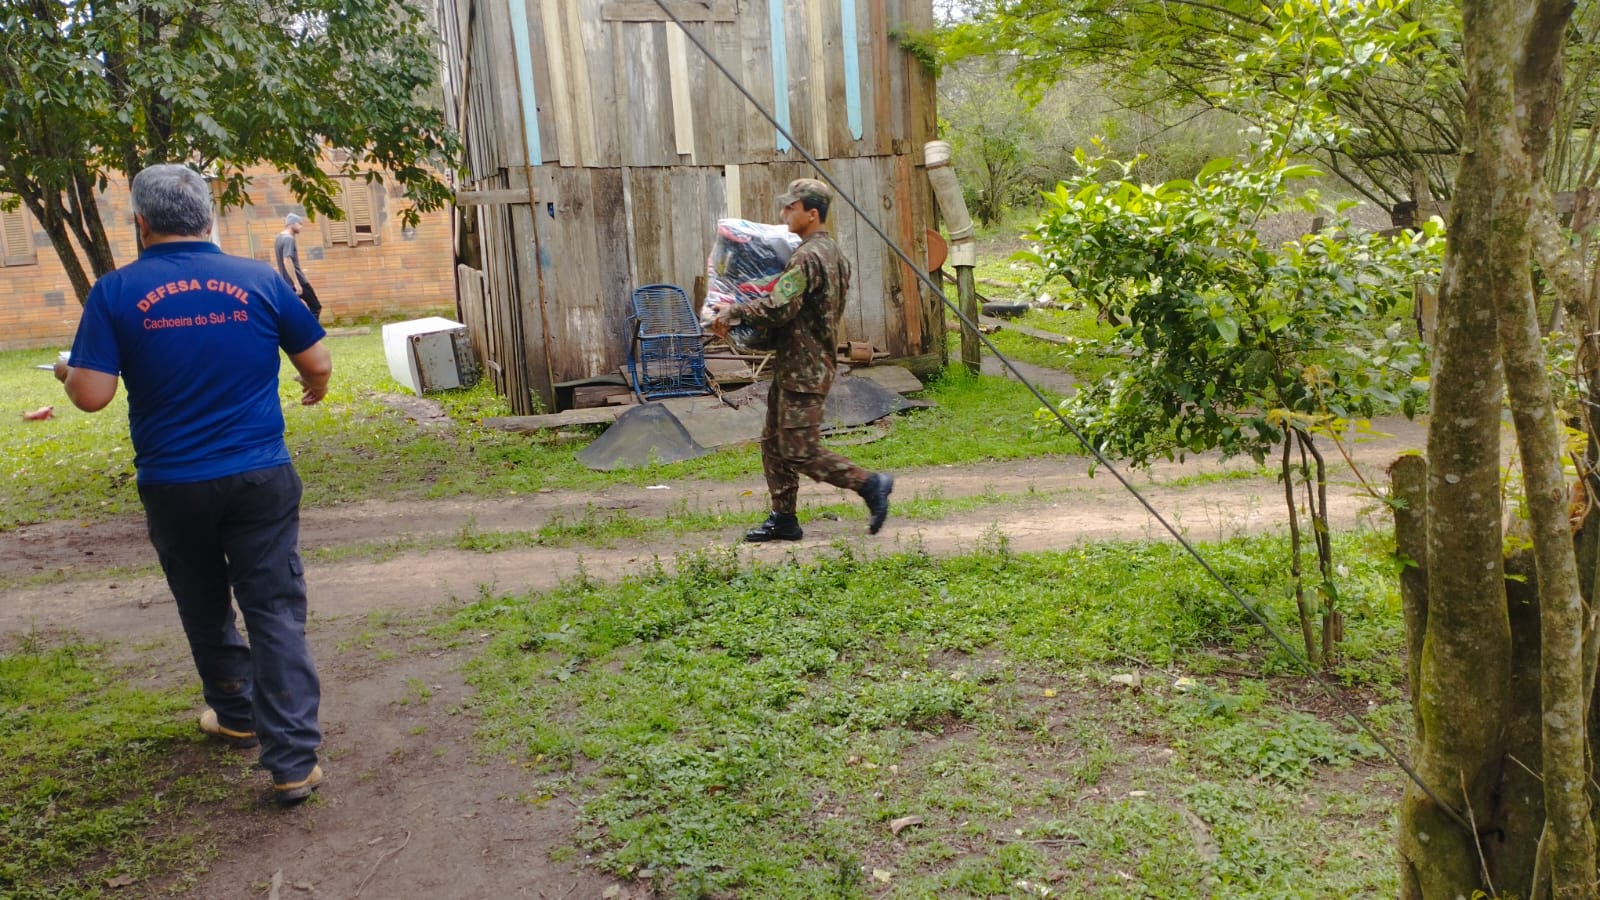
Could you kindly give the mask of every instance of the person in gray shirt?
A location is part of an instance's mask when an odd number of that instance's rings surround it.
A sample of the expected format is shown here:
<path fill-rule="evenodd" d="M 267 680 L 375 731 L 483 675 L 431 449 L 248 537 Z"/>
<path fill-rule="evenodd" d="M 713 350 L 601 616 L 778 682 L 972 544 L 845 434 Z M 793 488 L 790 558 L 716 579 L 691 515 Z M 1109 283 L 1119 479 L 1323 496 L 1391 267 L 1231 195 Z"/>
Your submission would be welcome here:
<path fill-rule="evenodd" d="M 274 244 L 274 251 L 278 270 L 284 279 L 292 286 L 298 286 L 298 292 L 301 299 L 319 321 L 322 309 L 322 305 L 299 263 L 296 237 L 304 227 L 305 219 L 297 214 L 291 213 L 286 216 L 284 230 L 277 235 Z M 292 265 L 293 278 L 290 273 L 289 265 Z"/>

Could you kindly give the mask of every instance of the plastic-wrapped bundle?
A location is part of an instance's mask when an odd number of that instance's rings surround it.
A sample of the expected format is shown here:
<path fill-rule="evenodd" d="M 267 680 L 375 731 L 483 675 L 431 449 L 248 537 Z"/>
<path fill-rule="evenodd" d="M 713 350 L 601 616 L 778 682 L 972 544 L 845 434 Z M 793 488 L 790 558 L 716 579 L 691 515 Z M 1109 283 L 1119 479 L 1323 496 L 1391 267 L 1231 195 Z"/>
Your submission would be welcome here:
<path fill-rule="evenodd" d="M 706 299 L 701 313 L 702 323 L 710 324 L 720 310 L 736 303 L 769 295 L 800 239 L 781 224 L 772 225 L 739 219 L 719 219 L 716 226 L 716 236 L 708 262 L 708 285 Z M 741 324 L 735 319 L 730 321 L 729 340 L 740 351 L 765 351 L 773 348 L 765 330 Z"/>

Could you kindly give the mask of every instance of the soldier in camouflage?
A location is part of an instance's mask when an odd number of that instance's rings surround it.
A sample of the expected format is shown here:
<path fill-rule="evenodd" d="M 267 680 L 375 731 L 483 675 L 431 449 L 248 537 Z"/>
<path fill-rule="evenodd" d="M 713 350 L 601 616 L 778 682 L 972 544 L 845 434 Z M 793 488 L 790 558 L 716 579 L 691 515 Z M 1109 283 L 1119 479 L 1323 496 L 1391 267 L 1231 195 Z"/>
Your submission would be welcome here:
<path fill-rule="evenodd" d="M 877 534 L 887 515 L 894 478 L 886 473 L 869 473 L 820 444 L 824 402 L 834 380 L 838 323 L 845 304 L 851 268 L 825 226 L 833 192 L 821 181 L 803 178 L 793 181 L 779 199 L 781 220 L 801 240 L 770 295 L 734 305 L 722 311 L 712 330 L 725 333 L 727 321 L 732 317 L 772 332 L 775 358 L 766 422 L 761 442 L 763 466 L 773 509 L 764 523 L 746 534 L 746 541 L 800 540 L 803 534 L 796 515 L 799 474 L 857 492 L 869 510 L 868 533 Z"/>

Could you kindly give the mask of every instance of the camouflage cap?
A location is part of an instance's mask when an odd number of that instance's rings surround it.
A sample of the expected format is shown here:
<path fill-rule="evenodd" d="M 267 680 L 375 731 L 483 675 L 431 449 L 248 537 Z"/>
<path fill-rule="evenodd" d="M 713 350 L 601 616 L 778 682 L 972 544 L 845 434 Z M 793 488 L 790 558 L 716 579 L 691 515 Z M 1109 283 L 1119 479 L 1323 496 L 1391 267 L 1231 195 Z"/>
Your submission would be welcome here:
<path fill-rule="evenodd" d="M 831 202 L 833 193 L 826 183 L 816 179 L 800 178 L 789 183 L 785 193 L 778 198 L 779 208 L 785 207 L 797 201 L 802 202 L 805 208 L 819 210 L 825 217 Z"/>

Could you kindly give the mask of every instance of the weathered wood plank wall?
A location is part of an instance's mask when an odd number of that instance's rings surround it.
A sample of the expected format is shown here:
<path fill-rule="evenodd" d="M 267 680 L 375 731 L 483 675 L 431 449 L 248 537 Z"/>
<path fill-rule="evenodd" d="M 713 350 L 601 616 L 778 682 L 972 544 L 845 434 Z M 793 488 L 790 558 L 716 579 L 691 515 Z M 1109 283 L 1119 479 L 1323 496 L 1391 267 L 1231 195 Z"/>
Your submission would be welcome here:
<path fill-rule="evenodd" d="M 914 260 L 926 259 L 924 230 L 932 221 L 932 198 L 921 167 L 921 145 L 935 135 L 932 76 L 898 44 L 899 35 L 932 27 L 931 0 L 671 0 L 688 33 L 666 18 L 653 0 L 439 0 L 446 53 L 447 105 L 460 124 L 468 148 L 463 189 L 530 187 L 535 200 L 501 209 L 483 206 L 470 210 L 484 245 L 481 289 L 461 289 L 481 327 L 515 332 L 528 360 L 522 377 L 496 376 L 519 414 L 553 398 L 553 382 L 612 372 L 625 359 L 628 294 L 636 286 L 659 281 L 689 287 L 703 271 L 718 217 L 775 220 L 775 199 L 789 179 L 815 174 L 802 157 L 689 39 L 701 41 L 824 167 L 827 172 Z M 897 357 L 923 356 L 940 348 L 938 302 L 842 199 L 829 222 L 856 270 L 842 339 L 868 340 Z M 482 342 L 485 350 L 504 355 L 513 342 L 499 338 Z M 520 308 L 515 321 L 491 311 L 506 304 Z"/>

